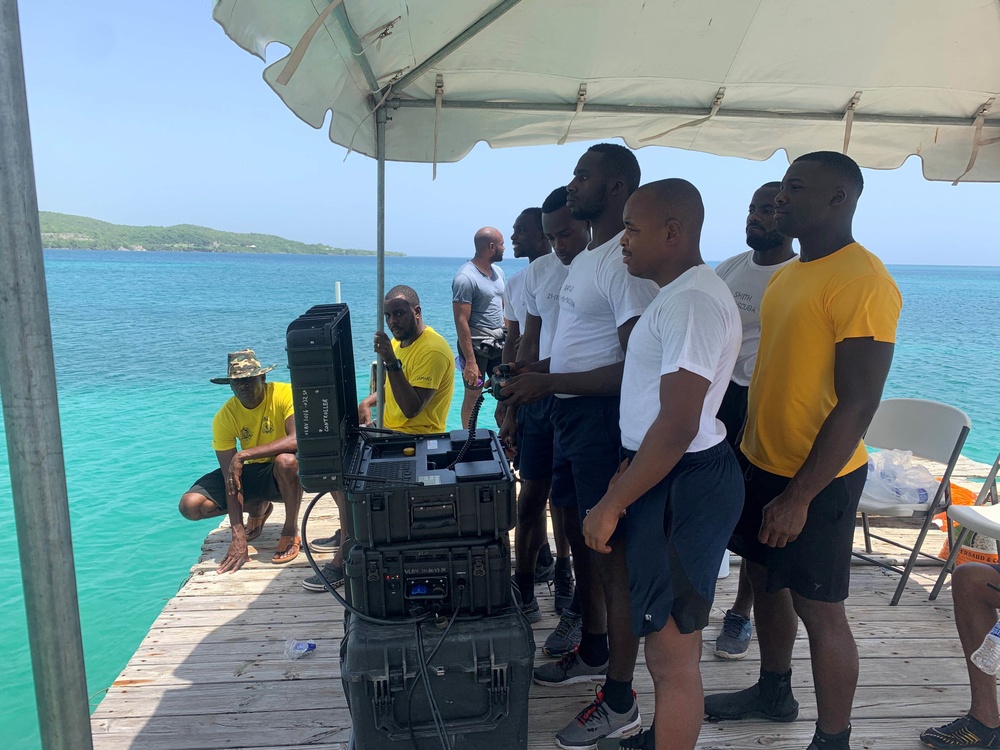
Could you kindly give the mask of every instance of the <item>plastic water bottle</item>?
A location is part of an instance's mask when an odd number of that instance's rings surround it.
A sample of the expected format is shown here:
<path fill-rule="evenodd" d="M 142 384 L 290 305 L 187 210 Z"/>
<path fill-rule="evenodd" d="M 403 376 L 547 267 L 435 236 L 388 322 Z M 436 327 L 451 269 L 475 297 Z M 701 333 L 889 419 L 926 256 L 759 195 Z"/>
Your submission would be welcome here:
<path fill-rule="evenodd" d="M 284 655 L 285 659 L 292 660 L 300 658 L 306 654 L 316 650 L 316 643 L 312 641 L 302 641 L 294 639 L 289 639 L 285 642 Z"/>
<path fill-rule="evenodd" d="M 1000 670 L 1000 620 L 993 627 L 978 650 L 973 653 L 971 660 L 976 667 L 985 673 L 990 674 L 997 674 Z"/>

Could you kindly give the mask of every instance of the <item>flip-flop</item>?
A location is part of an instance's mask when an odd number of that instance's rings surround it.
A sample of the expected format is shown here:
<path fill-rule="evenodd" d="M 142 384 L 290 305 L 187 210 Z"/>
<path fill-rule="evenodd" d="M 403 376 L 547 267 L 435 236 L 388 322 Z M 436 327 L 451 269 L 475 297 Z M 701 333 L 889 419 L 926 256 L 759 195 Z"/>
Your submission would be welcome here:
<path fill-rule="evenodd" d="M 279 537 L 277 548 L 272 558 L 272 563 L 277 564 L 284 564 L 293 561 L 299 555 L 301 548 L 301 540 L 299 536 L 283 535 Z"/>
<path fill-rule="evenodd" d="M 249 516 L 245 525 L 246 539 L 248 543 L 259 537 L 263 530 L 265 523 L 273 511 L 273 503 L 269 502 L 265 511 L 261 516 Z"/>

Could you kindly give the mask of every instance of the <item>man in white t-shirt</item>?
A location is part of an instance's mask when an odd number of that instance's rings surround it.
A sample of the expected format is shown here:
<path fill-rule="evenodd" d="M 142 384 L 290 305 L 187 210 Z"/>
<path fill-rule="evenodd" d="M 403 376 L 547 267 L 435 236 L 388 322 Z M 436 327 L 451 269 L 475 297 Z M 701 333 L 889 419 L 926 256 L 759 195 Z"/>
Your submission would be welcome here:
<path fill-rule="evenodd" d="M 632 277 L 621 261 L 622 211 L 629 196 L 639 186 L 640 168 L 632 151 L 616 144 L 596 144 L 577 163 L 566 201 L 574 218 L 591 222 L 591 246 L 573 260 L 560 293 L 560 309 L 550 357 L 513 376 L 502 393 L 515 405 L 555 395 L 552 414 L 555 436 L 556 467 L 567 464 L 581 521 L 602 496 L 617 468 L 620 445 L 619 402 L 625 348 L 636 320 L 657 293 L 656 283 Z M 576 652 L 534 670 L 534 681 L 545 686 L 595 681 L 604 683 L 593 702 L 555 736 L 558 745 L 567 750 L 592 747 L 599 738 L 633 735 L 642 725 L 631 684 L 639 640 L 632 634 L 624 548 L 605 556 L 589 551 L 571 538 L 583 619 L 581 641 Z"/>
<path fill-rule="evenodd" d="M 756 361 L 760 335 L 760 302 L 772 275 L 797 257 L 792 248 L 792 239 L 777 231 L 774 217 L 775 199 L 781 187 L 781 182 L 769 182 L 760 187 L 753 195 L 746 222 L 746 244 L 752 249 L 724 261 L 717 266 L 716 272 L 730 288 L 739 309 L 743 333 L 743 341 L 732 379 L 717 415 L 725 426 L 729 443 L 735 449 L 746 418 L 749 386 Z M 746 655 L 752 634 L 750 614 L 754 596 L 747 575 L 747 566 L 741 564 L 737 596 L 731 609 L 726 612 L 722 630 L 717 638 L 714 654 L 723 659 L 741 659 Z"/>
<path fill-rule="evenodd" d="M 684 179 L 666 179 L 643 186 L 630 197 L 624 211 L 625 232 L 621 241 L 623 258 L 631 275 L 655 281 L 661 290 L 636 323 L 629 340 L 622 383 L 621 433 L 623 461 L 613 483 L 583 522 L 586 544 L 598 553 L 613 554 L 625 542 L 633 633 L 645 639 L 646 664 L 653 679 L 655 699 L 654 736 L 628 740 L 628 747 L 694 748 L 703 722 L 703 695 L 700 671 L 701 631 L 709 621 L 719 566 L 743 506 L 743 482 L 733 449 L 725 440 L 725 429 L 716 416 L 740 350 L 741 328 L 737 307 L 726 285 L 700 258 L 700 235 L 705 213 L 699 191 Z M 624 540 L 615 536 L 616 527 L 628 527 Z"/>
<path fill-rule="evenodd" d="M 535 524 L 523 522 L 526 507 L 534 508 L 539 498 L 543 508 L 548 495 L 550 469 L 541 479 L 526 476 L 521 464 L 522 454 L 517 451 L 514 455 L 514 463 L 519 472 L 520 490 L 518 497 L 518 521 L 515 533 L 515 556 L 516 564 L 514 580 L 521 597 L 522 612 L 531 623 L 541 620 L 541 613 L 533 592 L 534 582 L 552 580 L 555 564 L 546 541 L 544 523 L 539 534 Z M 542 232 L 542 208 L 534 207 L 523 210 L 515 220 L 510 240 L 515 258 L 529 258 L 529 266 L 507 278 L 503 295 L 503 313 L 507 337 L 504 344 L 502 358 L 503 364 L 513 364 L 517 359 L 517 349 L 523 333 L 527 315 L 524 287 L 528 270 L 540 259 L 551 255 L 552 249 Z M 502 427 L 509 410 L 503 399 L 497 402 L 495 413 L 498 426 Z M 523 416 L 517 408 L 510 410 L 517 432 L 523 430 Z M 540 553 L 543 545 L 547 554 L 545 560 Z"/>
<path fill-rule="evenodd" d="M 561 463 L 559 472 L 554 474 L 554 431 L 551 418 L 553 396 L 509 409 L 501 429 L 501 439 L 517 452 L 522 489 L 518 501 L 518 521 L 515 541 L 517 568 L 515 575 L 526 614 L 539 610 L 533 592 L 531 572 L 540 570 L 534 561 L 545 543 L 545 505 L 552 489 L 552 514 L 557 553 L 553 571 L 556 611 L 562 615 L 559 624 L 546 640 L 542 651 L 557 658 L 568 654 L 579 644 L 581 624 L 579 605 L 575 600 L 568 534 L 581 535 L 572 477 Z M 566 205 L 567 190 L 560 186 L 547 197 L 541 208 L 544 236 L 554 251 L 531 263 L 525 273 L 523 296 L 526 308 L 526 321 L 515 361 L 521 365 L 549 359 L 558 318 L 560 292 L 572 261 L 585 250 L 590 239 L 589 222 L 574 219 Z M 567 531 L 567 519 L 573 520 Z"/>

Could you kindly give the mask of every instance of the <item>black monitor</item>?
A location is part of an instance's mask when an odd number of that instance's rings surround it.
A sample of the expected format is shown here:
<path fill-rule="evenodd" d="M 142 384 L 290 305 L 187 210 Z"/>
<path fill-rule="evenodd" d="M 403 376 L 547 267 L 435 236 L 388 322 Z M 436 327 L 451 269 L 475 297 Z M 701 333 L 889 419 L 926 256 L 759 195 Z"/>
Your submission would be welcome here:
<path fill-rule="evenodd" d="M 300 481 L 305 490 L 314 491 L 341 489 L 343 485 L 344 457 L 349 435 L 358 427 L 358 402 L 352 337 L 349 310 L 346 304 L 315 305 L 288 326 L 286 333 L 286 347 L 293 397 Z"/>

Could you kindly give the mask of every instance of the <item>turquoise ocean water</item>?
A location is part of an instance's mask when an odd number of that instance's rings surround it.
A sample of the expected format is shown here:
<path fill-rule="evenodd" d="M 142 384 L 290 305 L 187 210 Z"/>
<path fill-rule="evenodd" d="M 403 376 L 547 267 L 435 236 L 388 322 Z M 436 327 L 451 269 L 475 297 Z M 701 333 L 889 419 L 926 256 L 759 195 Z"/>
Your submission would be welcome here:
<path fill-rule="evenodd" d="M 183 583 L 212 524 L 185 522 L 176 511 L 177 499 L 196 477 L 215 465 L 210 429 L 211 417 L 230 391 L 208 383 L 208 377 L 224 374 L 226 352 L 252 346 L 265 364 L 283 363 L 286 325 L 313 304 L 333 301 L 334 281 L 342 282 L 342 299 L 351 306 L 361 393 L 367 388 L 374 315 L 375 263 L 373 258 L 73 251 L 46 251 L 45 257 L 88 681 L 93 705 L 125 665 L 161 608 Z M 955 404 L 969 413 L 974 425 L 964 454 L 989 463 L 1000 449 L 1000 393 L 992 367 L 995 336 L 1000 332 L 1000 310 L 992 300 L 1000 280 L 1000 268 L 920 267 L 891 267 L 905 299 L 898 344 L 886 395 L 928 398 Z M 0 731 L 10 747 L 35 748 L 39 743 L 6 453 L 0 452 L 0 526 L 9 541 L 0 546 L 0 609 L 4 614 L 0 651 L 4 655 Z M 449 281 L 461 260 L 452 258 L 387 258 L 386 287 L 403 282 L 416 288 L 421 295 L 426 321 L 453 342 Z M 524 263 L 507 259 L 503 266 L 509 275 Z M 457 398 L 448 425 L 459 427 Z M 270 378 L 288 380 L 283 364 Z"/>

